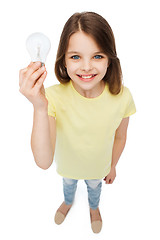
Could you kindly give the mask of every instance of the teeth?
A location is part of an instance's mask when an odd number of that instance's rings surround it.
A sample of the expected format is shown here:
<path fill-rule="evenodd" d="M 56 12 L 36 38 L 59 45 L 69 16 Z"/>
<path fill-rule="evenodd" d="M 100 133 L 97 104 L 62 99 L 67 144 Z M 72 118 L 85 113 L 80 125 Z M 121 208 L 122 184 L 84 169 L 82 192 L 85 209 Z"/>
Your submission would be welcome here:
<path fill-rule="evenodd" d="M 95 75 L 82 76 L 84 75 L 79 75 L 81 78 L 88 79 L 93 77 Z"/>

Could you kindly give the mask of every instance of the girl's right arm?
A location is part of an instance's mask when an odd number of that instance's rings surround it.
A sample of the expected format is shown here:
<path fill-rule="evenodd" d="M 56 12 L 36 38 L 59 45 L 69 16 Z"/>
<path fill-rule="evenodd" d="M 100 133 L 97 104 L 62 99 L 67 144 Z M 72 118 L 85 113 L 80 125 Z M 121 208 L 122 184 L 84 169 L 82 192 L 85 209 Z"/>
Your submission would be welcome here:
<path fill-rule="evenodd" d="M 49 168 L 53 161 L 54 151 L 55 147 L 56 133 L 56 123 L 53 117 L 48 116 L 48 102 L 45 96 L 45 92 L 43 84 L 47 74 L 46 71 L 45 66 L 41 67 L 41 63 L 37 62 L 35 63 L 31 62 L 27 68 L 20 70 L 19 77 L 19 84 L 20 88 L 19 90 L 33 105 L 34 109 L 33 126 L 31 138 L 31 147 L 34 157 L 36 163 L 40 168 L 45 169 Z"/>

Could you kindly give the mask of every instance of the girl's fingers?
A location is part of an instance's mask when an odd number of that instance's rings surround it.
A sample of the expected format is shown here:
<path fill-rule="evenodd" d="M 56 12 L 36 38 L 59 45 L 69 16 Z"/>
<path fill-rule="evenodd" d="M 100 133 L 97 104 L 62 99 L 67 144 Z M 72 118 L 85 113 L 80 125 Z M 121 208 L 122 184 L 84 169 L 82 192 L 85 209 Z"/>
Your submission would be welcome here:
<path fill-rule="evenodd" d="M 34 62 L 36 63 L 31 62 L 26 68 L 20 70 L 19 73 L 20 79 L 26 80 L 24 79 L 28 80 L 26 79 L 30 78 L 31 75 L 41 67 L 41 62 Z"/>
<path fill-rule="evenodd" d="M 24 77 L 28 70 L 29 64 L 28 67 L 25 68 L 20 70 L 19 73 L 19 87 L 21 87 L 23 82 L 24 82 Z"/>
<path fill-rule="evenodd" d="M 30 78 L 30 75 L 38 69 L 40 68 L 41 64 L 40 62 L 36 62 L 36 63 L 31 62 L 26 68 L 20 70 L 19 73 L 19 85 L 20 87 L 25 84 L 25 86 L 27 81 L 28 83 L 28 79 Z"/>
<path fill-rule="evenodd" d="M 37 92 L 40 91 L 41 88 L 43 84 L 47 74 L 46 70 L 37 81 L 38 82 L 36 82 L 34 87 Z"/>
<path fill-rule="evenodd" d="M 40 68 L 31 75 L 28 82 L 28 85 L 30 88 L 34 86 L 36 82 L 40 79 L 41 75 L 43 75 L 46 70 L 45 66 L 44 66 Z"/>
<path fill-rule="evenodd" d="M 111 179 L 108 177 L 106 177 L 105 180 L 107 184 L 109 184 Z"/>
<path fill-rule="evenodd" d="M 31 63 L 27 66 L 26 70 L 27 69 L 33 65 L 33 62 L 29 62 Z"/>
<path fill-rule="evenodd" d="M 26 77 L 27 78 L 30 76 L 41 67 L 41 62 L 33 62 L 35 63 L 31 62 L 28 66 L 27 68 Z"/>

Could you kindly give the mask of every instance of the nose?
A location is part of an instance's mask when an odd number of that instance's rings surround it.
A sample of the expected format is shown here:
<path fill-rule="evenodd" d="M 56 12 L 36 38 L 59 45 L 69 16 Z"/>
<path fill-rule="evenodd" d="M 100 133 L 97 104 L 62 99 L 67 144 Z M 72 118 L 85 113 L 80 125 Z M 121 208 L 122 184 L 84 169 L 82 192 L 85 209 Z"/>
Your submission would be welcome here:
<path fill-rule="evenodd" d="M 93 67 L 91 63 L 92 62 L 88 60 L 84 60 L 82 63 L 81 68 L 82 71 L 89 72 Z"/>

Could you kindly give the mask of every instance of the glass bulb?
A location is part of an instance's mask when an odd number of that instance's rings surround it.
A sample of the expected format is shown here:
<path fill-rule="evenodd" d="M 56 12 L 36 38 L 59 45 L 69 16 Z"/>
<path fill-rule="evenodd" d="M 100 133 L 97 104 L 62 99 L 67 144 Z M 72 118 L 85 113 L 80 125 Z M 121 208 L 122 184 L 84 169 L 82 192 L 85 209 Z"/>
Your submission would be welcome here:
<path fill-rule="evenodd" d="M 32 63 L 33 62 L 40 61 L 42 64 L 42 66 L 45 62 L 50 49 L 51 45 L 50 41 L 47 36 L 46 37 L 43 33 L 37 32 L 32 34 L 27 38 L 26 45 L 28 51 L 30 55 Z"/>

